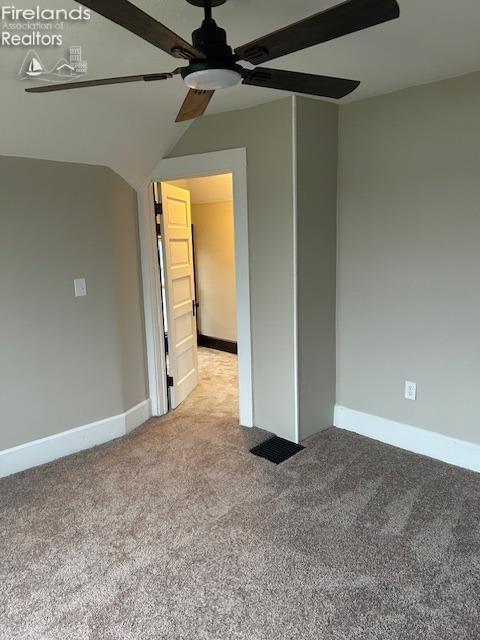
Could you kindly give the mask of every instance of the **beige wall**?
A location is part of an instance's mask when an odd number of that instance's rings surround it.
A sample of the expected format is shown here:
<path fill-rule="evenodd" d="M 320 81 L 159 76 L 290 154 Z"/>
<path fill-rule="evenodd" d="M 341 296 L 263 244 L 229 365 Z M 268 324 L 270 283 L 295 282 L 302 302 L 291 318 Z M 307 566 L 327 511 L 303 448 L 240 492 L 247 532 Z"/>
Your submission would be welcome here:
<path fill-rule="evenodd" d="M 296 97 L 297 167 L 297 234 L 298 324 L 299 410 L 300 440 L 332 425 L 335 402 L 335 378 L 336 364 L 335 341 L 336 291 L 336 229 L 337 181 L 338 105 L 300 97 Z"/>
<path fill-rule="evenodd" d="M 236 318 L 235 256 L 234 245 L 234 230 L 233 201 L 192 204 L 192 221 L 194 229 L 197 298 L 200 305 L 198 312 L 198 328 L 201 334 L 226 340 L 237 341 Z"/>
<path fill-rule="evenodd" d="M 169 183 L 181 188 L 189 190 L 192 204 L 201 204 L 213 202 L 218 202 L 233 201 L 233 185 L 232 174 L 228 173 L 203 177 L 191 178 L 169 181 Z"/>
<path fill-rule="evenodd" d="M 40 438 L 121 413 L 147 398 L 140 272 L 136 212 L 136 193 L 108 168 L 7 157 L 0 158 L 0 450 Z M 72 281 L 76 277 L 86 277 L 88 294 L 86 298 L 74 298 Z"/>
<path fill-rule="evenodd" d="M 338 401 L 341 405 L 480 444 L 480 428 L 477 408 L 480 384 L 480 309 L 479 286 L 480 264 L 480 73 L 415 88 L 341 107 L 340 121 L 339 206 L 338 350 Z M 417 381 L 419 398 L 414 402 L 403 399 L 404 380 Z"/>
<path fill-rule="evenodd" d="M 293 218 L 292 211 L 293 193 L 292 102 L 289 98 L 248 109 L 202 117 L 194 122 L 171 152 L 171 157 L 235 148 L 247 148 L 250 275 L 253 355 L 253 371 L 255 424 L 287 438 L 295 437 L 294 335 L 293 276 Z"/>

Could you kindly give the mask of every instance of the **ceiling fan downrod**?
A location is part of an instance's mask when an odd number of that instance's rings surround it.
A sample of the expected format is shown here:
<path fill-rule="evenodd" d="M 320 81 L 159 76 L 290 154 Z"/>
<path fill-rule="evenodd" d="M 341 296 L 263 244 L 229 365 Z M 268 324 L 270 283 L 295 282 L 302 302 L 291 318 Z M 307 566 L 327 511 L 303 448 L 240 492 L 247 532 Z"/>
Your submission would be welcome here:
<path fill-rule="evenodd" d="M 212 7 L 211 0 L 204 0 L 204 7 L 205 21 L 207 22 L 212 20 Z"/>

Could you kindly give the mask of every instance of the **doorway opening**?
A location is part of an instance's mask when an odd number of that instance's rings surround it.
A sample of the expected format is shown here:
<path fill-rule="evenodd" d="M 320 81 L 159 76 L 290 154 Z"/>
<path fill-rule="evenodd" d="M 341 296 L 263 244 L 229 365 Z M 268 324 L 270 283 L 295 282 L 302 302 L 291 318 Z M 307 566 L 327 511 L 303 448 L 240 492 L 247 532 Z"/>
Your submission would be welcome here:
<path fill-rule="evenodd" d="M 247 427 L 254 427 L 254 381 L 252 323 L 252 300 L 250 282 L 250 267 L 248 217 L 247 156 L 245 147 L 162 159 L 156 166 L 138 193 L 139 217 L 139 229 L 141 250 L 148 376 L 151 416 L 161 416 L 168 413 L 168 390 L 165 372 L 165 341 L 163 327 L 161 282 L 160 275 L 156 223 L 152 212 L 154 208 L 154 190 L 151 184 L 175 180 L 218 175 L 229 173 L 233 175 L 233 188 L 235 243 L 238 364 L 238 385 L 240 425 Z"/>
<path fill-rule="evenodd" d="M 177 409 L 189 396 L 197 394 L 199 401 L 208 404 L 209 410 L 227 409 L 216 405 L 228 403 L 230 412 L 238 412 L 237 356 L 238 352 L 237 325 L 237 308 L 233 177 L 230 172 L 215 175 L 154 182 L 155 217 L 160 271 L 163 322 L 165 338 L 165 355 L 169 409 Z"/>

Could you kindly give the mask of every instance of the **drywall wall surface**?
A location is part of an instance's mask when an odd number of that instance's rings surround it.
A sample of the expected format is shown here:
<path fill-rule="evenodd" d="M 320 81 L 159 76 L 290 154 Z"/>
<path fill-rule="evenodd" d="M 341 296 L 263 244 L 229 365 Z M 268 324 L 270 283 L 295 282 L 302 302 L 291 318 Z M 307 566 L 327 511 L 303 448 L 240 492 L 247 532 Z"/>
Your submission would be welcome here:
<path fill-rule="evenodd" d="M 292 98 L 285 99 L 243 110 L 206 116 L 195 121 L 172 150 L 169 157 L 173 157 L 245 147 L 247 151 L 248 203 L 249 211 L 249 240 L 253 361 L 254 406 L 255 424 L 286 438 L 295 439 L 294 320 L 293 231 L 293 173 Z"/>
<path fill-rule="evenodd" d="M 299 389 L 299 428 L 301 440 L 325 428 L 332 426 L 335 400 L 336 354 L 335 334 L 336 312 L 336 226 L 337 192 L 338 105 L 297 96 L 296 100 L 297 166 L 297 269 L 298 291 L 298 355 Z"/>
<path fill-rule="evenodd" d="M 147 398 L 136 205 L 136 195 L 133 189 L 109 169 L 101 167 L 0 156 L 0 450 L 8 448 L 121 413 Z M 73 278 L 86 278 L 87 297 L 74 297 Z"/>
<path fill-rule="evenodd" d="M 204 204 L 209 203 L 233 201 L 233 182 L 231 174 L 221 174 L 205 177 L 174 180 L 170 180 L 169 183 L 189 191 L 191 198 L 191 204 Z"/>
<path fill-rule="evenodd" d="M 480 370 L 480 303 L 479 294 L 480 254 L 480 128 L 477 123 L 480 110 L 480 77 L 478 73 L 343 106 L 340 111 L 338 334 L 338 403 L 343 406 L 480 444 L 478 409 Z M 417 401 L 404 400 L 404 384 L 406 380 L 418 383 Z"/>
<path fill-rule="evenodd" d="M 192 220 L 194 231 L 196 292 L 199 305 L 197 318 L 199 332 L 204 335 L 231 341 L 237 341 L 235 260 L 233 201 L 222 201 L 205 204 L 192 204 Z"/>
<path fill-rule="evenodd" d="M 112 258 L 114 273 L 114 285 L 122 380 L 123 404 L 125 412 L 148 397 L 148 378 L 146 366 L 145 326 L 141 269 L 140 246 L 137 206 L 137 195 L 124 180 L 120 179 L 112 170 L 109 175 L 110 183 L 106 212 L 110 221 L 109 228 L 111 236 Z"/>

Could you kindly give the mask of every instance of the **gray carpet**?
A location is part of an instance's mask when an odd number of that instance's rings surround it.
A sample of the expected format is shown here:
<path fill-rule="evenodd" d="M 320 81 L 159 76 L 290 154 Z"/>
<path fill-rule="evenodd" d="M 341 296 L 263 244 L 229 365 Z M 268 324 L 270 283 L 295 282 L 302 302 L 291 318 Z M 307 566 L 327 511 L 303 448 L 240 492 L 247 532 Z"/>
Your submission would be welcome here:
<path fill-rule="evenodd" d="M 203 370 L 200 387 L 179 410 L 164 419 L 154 419 L 124 439 L 0 481 L 0 639 L 5 640 L 154 640 L 162 639 L 215 640 L 370 639 L 473 640 L 479 637 L 480 561 L 480 476 L 334 429 L 310 439 L 306 449 L 279 466 L 248 454 L 248 449 L 267 435 L 236 426 L 235 357 L 202 350 Z"/>

